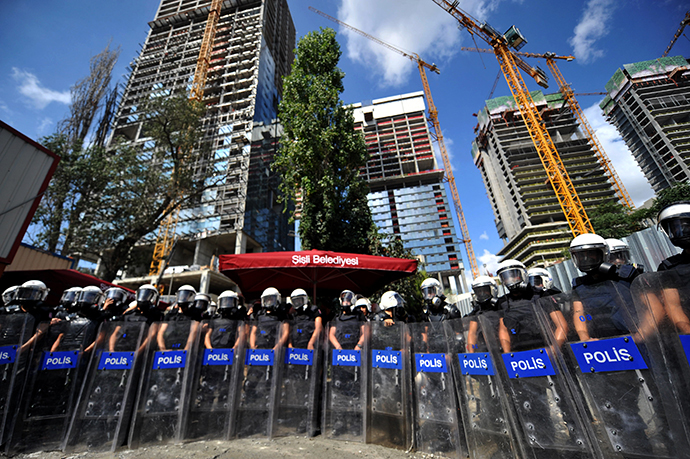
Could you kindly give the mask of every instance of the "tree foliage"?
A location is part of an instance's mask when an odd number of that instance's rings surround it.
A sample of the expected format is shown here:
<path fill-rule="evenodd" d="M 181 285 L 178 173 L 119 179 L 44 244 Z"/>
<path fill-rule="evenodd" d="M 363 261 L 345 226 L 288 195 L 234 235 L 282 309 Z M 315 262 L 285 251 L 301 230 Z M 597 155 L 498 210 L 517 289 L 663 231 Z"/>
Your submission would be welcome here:
<path fill-rule="evenodd" d="M 337 66 L 341 53 L 333 29 L 321 29 L 321 32 L 310 32 L 299 41 L 291 74 L 285 78 L 283 98 L 279 107 L 279 117 L 284 129 L 280 149 L 271 167 L 282 174 L 281 190 L 286 199 L 296 200 L 296 195 L 301 194 L 302 209 L 300 219 L 299 234 L 303 248 L 360 253 L 369 253 L 369 241 L 372 232 L 376 231 L 367 202 L 368 186 L 359 175 L 359 169 L 366 164 L 367 157 L 366 146 L 360 133 L 355 131 L 352 110 L 345 107 L 339 97 L 343 90 L 343 73 Z"/>
<path fill-rule="evenodd" d="M 649 209 L 638 209 L 631 212 L 625 207 L 617 201 L 607 200 L 602 203 L 593 210 L 589 212 L 589 217 L 595 232 L 597 234 L 605 238 L 613 238 L 620 239 L 645 228 L 645 220 L 649 215 Z"/>
<path fill-rule="evenodd" d="M 690 182 L 679 182 L 673 186 L 660 191 L 657 195 L 650 210 L 650 218 L 655 219 L 658 213 L 666 206 L 680 201 L 686 201 L 690 202 Z"/>

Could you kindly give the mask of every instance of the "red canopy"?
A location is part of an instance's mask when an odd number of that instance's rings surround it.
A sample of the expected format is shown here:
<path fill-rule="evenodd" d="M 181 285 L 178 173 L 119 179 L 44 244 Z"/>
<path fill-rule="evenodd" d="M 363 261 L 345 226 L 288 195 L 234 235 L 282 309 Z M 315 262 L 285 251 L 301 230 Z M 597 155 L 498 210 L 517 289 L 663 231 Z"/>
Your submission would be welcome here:
<path fill-rule="evenodd" d="M 417 260 L 325 251 L 312 250 L 296 252 L 269 252 L 234 255 L 219 255 L 219 270 L 236 283 L 244 294 L 260 292 L 269 287 L 273 287 L 288 293 L 297 288 L 312 289 L 315 297 L 317 288 L 321 291 L 338 292 L 348 289 L 368 296 L 387 284 L 398 279 L 412 275 L 417 270 Z"/>
<path fill-rule="evenodd" d="M 54 269 L 51 270 L 5 271 L 0 278 L 0 292 L 14 285 L 20 285 L 25 282 L 31 280 L 38 280 L 43 282 L 50 290 L 46 303 L 54 305 L 58 304 L 64 290 L 71 287 L 84 287 L 92 285 L 97 286 L 104 291 L 111 287 L 119 287 L 127 292 L 132 300 L 135 298 L 135 292 L 130 289 L 116 285 L 93 276 L 75 270 L 67 269 Z"/>

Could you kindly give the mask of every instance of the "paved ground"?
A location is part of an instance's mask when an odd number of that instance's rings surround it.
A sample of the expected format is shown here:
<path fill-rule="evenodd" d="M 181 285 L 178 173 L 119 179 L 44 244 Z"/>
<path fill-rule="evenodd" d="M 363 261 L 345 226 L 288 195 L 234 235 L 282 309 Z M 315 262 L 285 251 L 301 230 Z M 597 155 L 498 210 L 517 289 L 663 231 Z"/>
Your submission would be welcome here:
<path fill-rule="evenodd" d="M 246 439 L 230 441 L 216 441 L 196 442 L 179 445 L 170 445 L 142 448 L 135 450 L 123 450 L 114 454 L 106 453 L 90 454 L 92 453 L 68 454 L 57 452 L 40 452 L 14 456 L 20 459 L 75 459 L 79 458 L 98 459 L 199 459 L 203 458 L 224 459 L 267 459 L 286 458 L 309 459 L 328 459 L 332 458 L 343 459 L 418 459 L 435 458 L 432 454 L 406 452 L 374 445 L 366 445 L 358 443 L 328 440 L 322 438 L 288 437 L 274 440 L 262 439 Z"/>

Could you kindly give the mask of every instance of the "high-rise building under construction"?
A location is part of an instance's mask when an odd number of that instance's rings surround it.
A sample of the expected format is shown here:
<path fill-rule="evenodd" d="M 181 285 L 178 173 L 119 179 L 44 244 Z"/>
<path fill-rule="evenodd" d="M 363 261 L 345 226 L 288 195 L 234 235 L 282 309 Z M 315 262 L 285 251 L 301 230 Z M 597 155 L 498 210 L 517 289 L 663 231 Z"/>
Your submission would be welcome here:
<path fill-rule="evenodd" d="M 369 156 L 367 164 L 360 172 L 370 186 L 368 200 L 374 221 L 382 231 L 392 237 L 399 237 L 405 247 L 411 250 L 422 259 L 427 274 L 438 279 L 444 287 L 454 293 L 467 290 L 464 275 L 464 267 L 460 254 L 460 245 L 452 216 L 453 208 L 448 200 L 443 180 L 444 172 L 437 165 L 426 116 L 423 92 L 412 93 L 353 104 L 356 129 L 363 133 Z"/>
<path fill-rule="evenodd" d="M 607 95 L 600 105 L 608 121 L 615 125 L 655 192 L 690 179 L 690 65 L 686 59 L 680 56 L 657 59 L 624 65 L 622 69 L 618 69 L 606 85 Z"/>
<path fill-rule="evenodd" d="M 289 73 L 295 45 L 295 27 L 286 0 L 225 0 L 220 2 L 220 11 L 211 44 L 202 102 L 207 108 L 202 120 L 205 143 L 211 145 L 210 155 L 195 155 L 195 163 L 190 166 L 214 186 L 205 191 L 200 201 L 180 209 L 176 231 L 179 238 L 169 265 L 209 265 L 216 254 L 294 249 L 294 239 L 288 227 L 287 215 L 276 201 L 278 181 L 270 169 L 280 131 L 276 124 L 278 101 L 282 94 L 282 78 Z M 188 94 L 192 87 L 212 4 L 212 0 L 162 0 L 155 17 L 149 24 L 148 35 L 139 56 L 131 64 L 131 74 L 123 94 L 113 130 L 113 138 L 123 138 L 146 149 L 151 143 L 143 131 L 140 111 L 149 97 Z M 127 274 L 145 274 L 149 266 Z"/>
<path fill-rule="evenodd" d="M 485 106 L 479 111 L 472 151 L 475 164 L 480 170 L 495 217 L 496 228 L 505 245 L 497 254 L 506 258 L 517 259 L 529 267 L 537 265 L 543 266 L 563 258 L 564 253 L 573 237 L 563 212 L 513 97 L 500 97 L 485 101 Z M 587 212 L 606 200 L 616 199 L 615 193 L 587 137 L 583 134 L 573 113 L 560 93 L 545 95 L 540 91 L 535 91 L 531 94 L 582 203 Z"/>

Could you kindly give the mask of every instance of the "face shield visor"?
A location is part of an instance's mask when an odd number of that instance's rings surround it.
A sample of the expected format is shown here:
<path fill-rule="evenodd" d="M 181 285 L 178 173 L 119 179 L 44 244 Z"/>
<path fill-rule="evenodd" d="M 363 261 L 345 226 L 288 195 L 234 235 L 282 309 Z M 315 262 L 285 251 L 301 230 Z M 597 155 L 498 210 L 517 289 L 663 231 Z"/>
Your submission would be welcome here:
<path fill-rule="evenodd" d="M 493 297 L 492 293 L 492 289 L 490 285 L 481 286 L 475 287 L 473 289 L 477 302 L 483 303 L 489 300 Z"/>
<path fill-rule="evenodd" d="M 82 290 L 74 290 L 70 289 L 63 292 L 60 300 L 60 304 L 65 307 L 69 307 L 73 306 L 76 302 L 81 291 Z"/>
<path fill-rule="evenodd" d="M 308 298 L 305 296 L 297 296 L 295 297 L 291 297 L 291 300 L 294 307 L 299 310 L 307 306 L 308 304 Z"/>
<path fill-rule="evenodd" d="M 263 296 L 261 299 L 261 304 L 264 309 L 273 310 L 271 309 L 276 309 L 278 305 L 278 295 L 272 294 L 268 294 L 270 295 Z"/>
<path fill-rule="evenodd" d="M 604 254 L 602 250 L 595 248 L 588 249 L 572 252 L 572 256 L 576 265 L 581 272 L 590 272 L 596 270 L 604 261 Z"/>
<path fill-rule="evenodd" d="M 156 302 L 157 296 L 157 291 L 151 288 L 147 288 L 143 289 L 139 289 L 137 292 L 136 303 L 143 305 L 152 305 Z"/>
<path fill-rule="evenodd" d="M 341 307 L 350 309 L 353 303 L 354 299 L 354 293 L 350 291 L 345 291 L 343 292 L 342 292 L 339 299 Z"/>
<path fill-rule="evenodd" d="M 544 288 L 544 281 L 541 275 L 532 275 L 534 276 L 529 276 L 529 283 L 535 290 L 542 291 Z"/>
<path fill-rule="evenodd" d="M 233 309 L 237 306 L 238 302 L 238 298 L 230 296 L 225 296 L 227 297 L 223 297 L 219 298 L 218 303 L 218 309 L 221 310 L 229 310 Z"/>
<path fill-rule="evenodd" d="M 22 302 L 35 302 L 42 301 L 45 295 L 43 290 L 37 287 L 26 287 L 20 286 L 17 290 L 15 296 L 15 301 Z"/>
<path fill-rule="evenodd" d="M 424 299 L 427 300 L 432 300 L 436 295 L 437 297 L 437 286 L 433 285 L 423 288 L 422 289 L 422 294 Z"/>
<path fill-rule="evenodd" d="M 177 302 L 178 304 L 187 306 L 191 304 L 194 300 L 196 292 L 189 290 L 179 290 L 176 295 Z"/>
<path fill-rule="evenodd" d="M 619 266 L 625 264 L 631 264 L 631 257 L 628 249 L 619 249 L 617 250 L 611 250 L 609 256 L 608 262 Z"/>
<path fill-rule="evenodd" d="M 525 270 L 522 268 L 510 268 L 503 271 L 499 274 L 501 281 L 509 290 L 519 287 L 521 283 L 526 282 L 525 275 Z"/>
<path fill-rule="evenodd" d="M 78 299 L 78 303 L 85 306 L 98 305 L 102 302 L 103 295 L 101 291 L 91 290 L 83 290 L 79 295 Z"/>
<path fill-rule="evenodd" d="M 685 248 L 690 245 L 690 217 L 678 217 L 674 218 L 669 218 L 660 222 L 660 225 L 673 243 Z"/>

